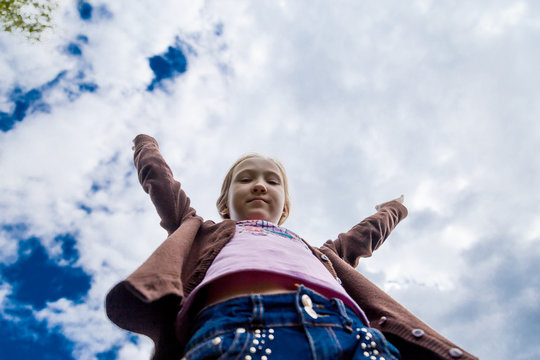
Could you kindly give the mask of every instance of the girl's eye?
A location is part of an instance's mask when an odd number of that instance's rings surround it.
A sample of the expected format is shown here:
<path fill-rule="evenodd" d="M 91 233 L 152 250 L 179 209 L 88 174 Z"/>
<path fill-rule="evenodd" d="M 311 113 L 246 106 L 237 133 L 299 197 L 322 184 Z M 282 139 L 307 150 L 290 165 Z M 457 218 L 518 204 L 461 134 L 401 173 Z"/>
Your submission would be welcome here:
<path fill-rule="evenodd" d="M 252 179 L 248 178 L 241 178 L 239 181 L 243 183 L 246 183 L 250 181 Z"/>
<path fill-rule="evenodd" d="M 267 181 L 269 182 L 268 183 L 272 185 L 278 185 L 281 183 L 277 180 L 271 179 Z"/>

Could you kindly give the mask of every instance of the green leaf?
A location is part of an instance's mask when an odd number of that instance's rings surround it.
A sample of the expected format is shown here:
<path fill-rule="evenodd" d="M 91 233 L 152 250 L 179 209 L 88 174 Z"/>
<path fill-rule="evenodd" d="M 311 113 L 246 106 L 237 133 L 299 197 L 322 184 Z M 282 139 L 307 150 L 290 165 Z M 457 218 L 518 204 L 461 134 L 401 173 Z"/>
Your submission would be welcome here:
<path fill-rule="evenodd" d="M 57 6 L 56 0 L 42 0 L 38 1 L 32 0 L 0 0 L 0 25 L 2 31 L 21 34 L 29 39 L 39 41 L 41 35 L 44 30 L 49 29 L 53 27 L 53 14 Z"/>

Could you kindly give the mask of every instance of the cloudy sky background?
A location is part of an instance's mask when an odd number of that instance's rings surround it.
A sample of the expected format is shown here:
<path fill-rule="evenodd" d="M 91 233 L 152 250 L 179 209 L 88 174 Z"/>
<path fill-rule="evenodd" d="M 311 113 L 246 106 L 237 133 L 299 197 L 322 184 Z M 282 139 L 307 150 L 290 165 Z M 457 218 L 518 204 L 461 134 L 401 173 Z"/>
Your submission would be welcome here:
<path fill-rule="evenodd" d="M 139 132 L 155 136 L 164 155 L 202 217 L 218 220 L 215 204 L 223 176 L 232 162 L 243 153 L 254 151 L 278 157 L 287 167 L 292 193 L 292 213 L 286 225 L 317 246 L 373 213 L 375 204 L 403 195 L 410 214 L 372 258 L 363 260 L 358 269 L 449 339 L 483 359 L 537 359 L 540 355 L 537 335 L 540 331 L 540 130 L 539 119 L 540 3 L 533 1 L 337 1 L 159 1 L 61 2 L 55 16 L 56 27 L 35 44 L 20 37 L 0 32 L 0 348 L 6 359 L 148 359 L 152 346 L 149 340 L 120 330 L 106 319 L 103 303 L 109 289 L 136 268 L 166 236 L 150 200 L 140 187 L 132 163 L 131 141 Z"/>

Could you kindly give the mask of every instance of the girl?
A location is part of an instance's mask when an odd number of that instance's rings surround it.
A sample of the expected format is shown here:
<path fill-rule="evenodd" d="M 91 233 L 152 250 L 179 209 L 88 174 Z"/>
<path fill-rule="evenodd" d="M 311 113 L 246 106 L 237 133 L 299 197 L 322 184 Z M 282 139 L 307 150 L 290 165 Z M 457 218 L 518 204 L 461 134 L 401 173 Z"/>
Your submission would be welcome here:
<path fill-rule="evenodd" d="M 234 164 L 226 175 L 217 204 L 223 222 L 205 221 L 198 216 L 161 155 L 156 140 L 146 135 L 138 135 L 134 141 L 134 160 L 143 189 L 149 194 L 169 235 L 160 247 L 129 277 L 115 286 L 107 296 L 106 307 L 109 318 L 120 327 L 149 336 L 155 341 L 153 359 L 338 359 L 475 359 L 472 355 L 457 347 L 423 323 L 355 270 L 360 257 L 370 256 L 384 241 L 392 230 L 407 214 L 401 198 L 377 206 L 377 212 L 338 237 L 335 241 L 329 240 L 320 248 L 313 248 L 296 234 L 281 226 L 290 212 L 287 180 L 283 167 L 276 161 L 256 155 L 244 156 Z"/>

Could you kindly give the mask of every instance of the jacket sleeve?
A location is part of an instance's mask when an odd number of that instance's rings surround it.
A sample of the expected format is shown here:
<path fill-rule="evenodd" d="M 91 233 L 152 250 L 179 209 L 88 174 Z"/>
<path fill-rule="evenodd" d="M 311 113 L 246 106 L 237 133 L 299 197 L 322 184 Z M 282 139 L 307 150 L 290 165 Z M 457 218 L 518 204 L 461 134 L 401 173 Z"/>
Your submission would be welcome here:
<path fill-rule="evenodd" d="M 347 232 L 339 234 L 337 240 L 334 240 L 332 246 L 340 257 L 353 267 L 358 266 L 360 257 L 370 257 L 375 249 L 379 248 L 399 222 L 406 217 L 408 213 L 406 208 L 399 201 L 393 200 L 380 205 L 378 212 L 360 222 Z M 327 243 L 327 246 L 331 244 Z"/>
<path fill-rule="evenodd" d="M 157 141 L 151 136 L 140 134 L 134 140 L 134 163 L 138 173 L 139 180 L 145 192 L 149 194 L 152 201 L 161 219 L 160 225 L 167 231 L 169 235 L 173 233 L 187 217 L 195 216 L 195 210 L 190 207 L 190 202 L 189 198 L 181 188 L 181 184 L 173 178 L 173 173 L 159 152 L 159 147 Z"/>
<path fill-rule="evenodd" d="M 456 345 L 438 333 L 361 274 L 339 257 L 330 244 L 321 248 L 322 252 L 328 257 L 347 292 L 365 313 L 370 322 L 370 326 L 381 331 L 390 343 L 397 347 L 401 354 L 401 360 L 479 360 L 477 358 Z"/>

